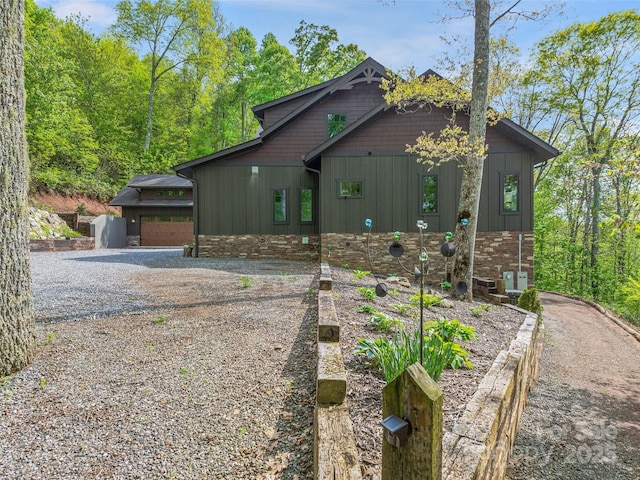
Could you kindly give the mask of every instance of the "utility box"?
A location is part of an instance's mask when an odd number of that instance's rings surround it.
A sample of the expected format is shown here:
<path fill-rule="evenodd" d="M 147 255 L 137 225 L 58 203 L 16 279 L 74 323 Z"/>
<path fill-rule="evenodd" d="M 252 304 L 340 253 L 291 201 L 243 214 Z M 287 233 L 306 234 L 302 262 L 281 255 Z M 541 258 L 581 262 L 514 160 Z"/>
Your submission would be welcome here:
<path fill-rule="evenodd" d="M 526 272 L 517 272 L 517 290 L 523 291 L 527 289 L 528 287 L 528 273 Z"/>
<path fill-rule="evenodd" d="M 503 275 L 503 279 L 505 282 L 505 289 L 508 290 L 513 290 L 514 288 L 514 273 L 511 271 L 506 271 L 501 275 Z"/>

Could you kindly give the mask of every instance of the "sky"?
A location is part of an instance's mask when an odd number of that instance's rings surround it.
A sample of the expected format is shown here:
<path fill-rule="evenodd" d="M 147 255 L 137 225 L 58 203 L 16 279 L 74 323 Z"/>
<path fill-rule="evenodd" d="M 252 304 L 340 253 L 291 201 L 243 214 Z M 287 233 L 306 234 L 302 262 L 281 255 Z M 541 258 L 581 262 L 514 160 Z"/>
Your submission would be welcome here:
<path fill-rule="evenodd" d="M 320 26 L 326 25 L 337 30 L 340 43 L 346 44 L 353 43 L 383 65 L 395 71 L 412 66 L 419 72 L 435 67 L 436 59 L 442 56 L 446 48 L 441 36 L 473 42 L 473 18 L 451 20 L 445 24 L 437 21 L 439 12 L 444 13 L 443 0 L 352 0 L 218 0 L 220 11 L 226 23 L 236 28 L 244 26 L 249 29 L 259 43 L 266 33 L 273 33 L 281 44 L 290 47 L 289 43 L 301 21 Z M 520 48 L 525 59 L 532 46 L 544 37 L 573 23 L 595 21 L 611 12 L 640 8 L 640 0 L 566 0 L 562 14 L 556 14 L 546 22 L 519 22 L 509 36 Z M 35 0 L 40 7 L 51 7 L 57 16 L 64 18 L 69 15 L 79 13 L 88 19 L 88 28 L 98 35 L 117 20 L 115 6 L 118 0 Z M 531 10 L 539 9 L 545 4 L 555 0 L 523 0 L 522 7 Z"/>

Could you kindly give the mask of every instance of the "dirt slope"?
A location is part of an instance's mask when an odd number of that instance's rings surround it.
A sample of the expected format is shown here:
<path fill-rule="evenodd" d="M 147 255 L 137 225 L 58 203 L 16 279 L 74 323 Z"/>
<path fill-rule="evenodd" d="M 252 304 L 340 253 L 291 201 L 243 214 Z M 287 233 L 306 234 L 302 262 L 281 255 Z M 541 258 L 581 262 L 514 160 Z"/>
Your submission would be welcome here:
<path fill-rule="evenodd" d="M 50 210 L 56 213 L 72 213 L 78 211 L 78 206 L 83 205 L 89 215 L 96 216 L 104 214 L 115 213 L 121 216 L 121 208 L 109 206 L 107 202 L 101 202 L 95 199 L 79 196 L 66 196 L 55 193 L 37 193 L 30 198 L 32 204 L 39 207 L 46 206 Z"/>

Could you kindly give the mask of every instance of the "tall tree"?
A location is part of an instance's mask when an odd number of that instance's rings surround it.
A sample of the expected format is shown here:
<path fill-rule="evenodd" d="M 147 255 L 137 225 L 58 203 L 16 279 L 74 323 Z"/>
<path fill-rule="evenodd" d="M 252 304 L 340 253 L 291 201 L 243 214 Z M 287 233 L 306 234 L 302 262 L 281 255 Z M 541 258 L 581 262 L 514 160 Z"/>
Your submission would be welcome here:
<path fill-rule="evenodd" d="M 591 271 L 591 297 L 597 301 L 600 296 L 600 280 L 601 269 L 598 261 L 600 250 L 603 200 L 602 183 L 617 146 L 621 139 L 635 131 L 640 117 L 640 24 L 640 13 L 630 10 L 610 14 L 598 21 L 582 24 L 576 24 L 551 36 L 540 42 L 531 78 L 545 87 L 539 99 L 565 114 L 569 125 L 580 134 L 577 140 L 586 146 L 586 165 L 591 175 L 590 233 L 588 241 L 590 253 L 589 264 Z"/>
<path fill-rule="evenodd" d="M 194 63 L 206 64 L 208 69 L 215 71 L 219 68 L 224 46 L 217 33 L 214 15 L 214 8 L 212 0 L 158 0 L 154 3 L 144 0 L 137 0 L 134 4 L 129 0 L 122 0 L 117 5 L 118 18 L 113 31 L 126 38 L 133 44 L 141 48 L 147 49 L 149 61 L 149 85 L 144 150 L 149 151 L 152 136 L 154 101 L 158 83 L 165 75 L 183 64 Z"/>
<path fill-rule="evenodd" d="M 446 161 L 456 160 L 461 164 L 463 171 L 455 234 L 456 250 L 452 275 L 455 297 L 469 301 L 473 299 L 472 288 L 474 253 L 483 170 L 487 152 L 485 141 L 487 122 L 496 122 L 500 116 L 488 108 L 489 83 L 491 67 L 490 29 L 502 19 L 541 18 L 549 14 L 547 7 L 541 12 L 527 12 L 515 10 L 522 0 L 517 0 L 506 8 L 498 10 L 498 14 L 491 18 L 491 5 L 501 6 L 501 0 L 450 1 L 446 2 L 468 14 L 473 15 L 475 19 L 473 60 L 471 64 L 471 92 L 465 90 L 465 68 L 462 69 L 461 81 L 455 82 L 432 75 L 428 78 L 418 77 L 411 70 L 408 82 L 392 74 L 390 82 L 383 82 L 383 87 L 387 89 L 386 99 L 388 103 L 407 110 L 433 105 L 450 108 L 453 112 L 452 121 L 437 137 L 431 134 L 419 136 L 416 146 L 408 148 L 409 152 L 418 154 L 425 164 L 433 166 Z M 469 115 L 469 127 L 467 131 L 455 123 L 456 113 L 461 111 Z"/>
<path fill-rule="evenodd" d="M 25 128 L 24 52 L 24 3 L 20 0 L 0 0 L 0 93 L 0 176 L 2 180 L 0 186 L 0 376 L 6 375 L 24 367 L 32 360 L 35 352 L 35 329 L 31 289 L 31 278 L 29 260 L 29 241 L 27 185 L 27 158 Z"/>
<path fill-rule="evenodd" d="M 360 63 L 366 58 L 366 54 L 354 44 L 343 45 L 338 43 L 339 41 L 337 30 L 328 26 L 318 26 L 314 24 L 307 24 L 303 19 L 295 32 L 295 36 L 289 41 L 295 50 L 295 56 L 300 74 L 299 89 L 317 84 L 345 73 Z"/>

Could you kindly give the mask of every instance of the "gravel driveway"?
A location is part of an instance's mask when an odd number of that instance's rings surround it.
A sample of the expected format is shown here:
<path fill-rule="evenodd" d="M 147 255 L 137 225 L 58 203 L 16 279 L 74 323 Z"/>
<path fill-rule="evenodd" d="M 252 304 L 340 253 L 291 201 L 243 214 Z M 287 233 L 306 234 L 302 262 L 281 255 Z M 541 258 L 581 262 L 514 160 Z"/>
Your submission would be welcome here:
<path fill-rule="evenodd" d="M 314 389 L 317 266 L 304 262 L 184 258 L 181 249 L 125 249 L 59 253 L 32 253 L 32 269 L 38 351 L 32 365 L 9 377 L 0 379 L 0 478 L 16 480 L 157 479 L 281 479 L 298 480 L 312 477 L 312 461 Z"/>
<path fill-rule="evenodd" d="M 542 480 L 552 479 L 575 480 L 640 480 L 640 342 L 595 309 L 580 301 L 553 294 L 543 293 L 545 341 L 538 378 L 530 395 L 512 454 L 508 477 L 513 480 Z"/>

